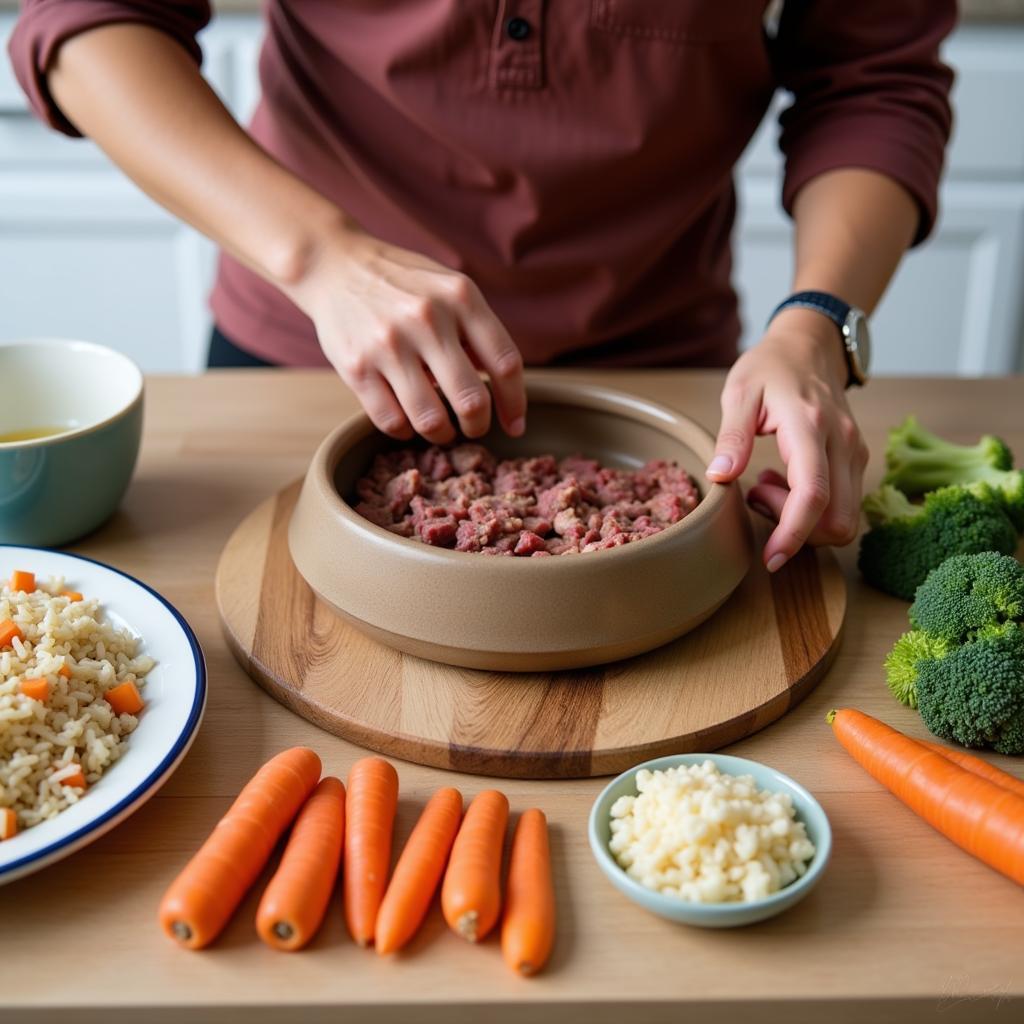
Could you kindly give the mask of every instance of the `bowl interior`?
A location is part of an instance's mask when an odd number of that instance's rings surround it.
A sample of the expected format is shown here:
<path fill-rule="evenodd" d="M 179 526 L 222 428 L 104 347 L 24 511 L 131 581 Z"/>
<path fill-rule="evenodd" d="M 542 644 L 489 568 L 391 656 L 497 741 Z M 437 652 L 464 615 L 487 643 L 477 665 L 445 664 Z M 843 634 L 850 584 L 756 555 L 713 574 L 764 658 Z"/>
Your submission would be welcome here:
<path fill-rule="evenodd" d="M 829 860 L 831 848 L 831 831 L 827 817 L 817 800 L 799 783 L 777 770 L 758 762 L 730 755 L 693 753 L 667 756 L 639 764 L 613 779 L 599 795 L 592 808 L 589 821 L 589 837 L 592 850 L 601 867 L 628 894 L 646 906 L 678 919 L 691 917 L 695 920 L 721 915 L 744 915 L 753 910 L 767 910 L 776 905 L 788 905 L 796 894 L 813 886 Z M 608 847 L 611 836 L 610 821 L 611 806 L 622 796 L 636 795 L 636 775 L 641 769 L 656 770 L 702 763 L 707 760 L 714 762 L 721 772 L 733 775 L 751 775 L 759 788 L 790 794 L 798 819 L 804 823 L 809 838 L 815 847 L 815 853 L 805 873 L 786 887 L 761 900 L 714 904 L 692 903 L 648 889 L 632 878 L 617 862 Z"/>
<path fill-rule="evenodd" d="M 486 446 L 500 458 L 528 457 L 549 454 L 559 458 L 578 453 L 598 460 L 604 465 L 626 469 L 639 467 L 653 458 L 674 461 L 686 469 L 699 485 L 710 457 L 712 443 L 700 428 L 693 426 L 685 443 L 654 415 L 636 417 L 634 410 L 659 409 L 642 402 L 609 402 L 600 408 L 573 397 L 572 386 L 568 384 L 554 390 L 530 387 L 526 433 L 518 438 L 509 437 L 495 424 L 484 437 L 473 440 Z M 396 442 L 375 431 L 367 422 L 363 429 L 353 433 L 350 446 L 340 452 L 334 472 L 334 483 L 338 494 L 349 505 L 356 504 L 355 484 L 368 469 L 376 453 L 406 447 L 427 447 L 424 441 Z M 580 395 L 592 396 L 596 389 L 580 388 Z"/>
<path fill-rule="evenodd" d="M 137 398 L 142 388 L 142 374 L 133 362 L 118 352 L 88 342 L 41 339 L 33 341 L 0 344 L 0 380 L 10 384 L 0 405 L 0 438 L 46 430 L 64 433 L 98 425 L 122 412 Z M 46 443 L 50 437 L 20 438 L 0 444 Z"/>

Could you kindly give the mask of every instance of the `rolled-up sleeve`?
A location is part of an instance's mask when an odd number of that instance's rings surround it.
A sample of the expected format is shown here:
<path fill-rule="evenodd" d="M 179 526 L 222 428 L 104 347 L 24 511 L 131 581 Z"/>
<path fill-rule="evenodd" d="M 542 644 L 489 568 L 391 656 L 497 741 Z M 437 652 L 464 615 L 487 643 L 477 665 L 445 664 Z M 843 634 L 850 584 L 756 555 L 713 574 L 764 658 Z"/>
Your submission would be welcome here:
<path fill-rule="evenodd" d="M 210 20 L 210 6 L 207 0 L 183 0 L 179 2 L 162 2 L 153 0 L 23 0 L 22 9 L 9 42 L 8 49 L 15 75 L 38 116 L 53 128 L 72 136 L 80 134 L 59 109 L 48 90 L 46 76 L 56 53 L 62 43 L 72 36 L 102 25 L 123 22 L 146 25 L 164 32 L 183 45 L 198 64 L 202 55 L 195 36 Z"/>
<path fill-rule="evenodd" d="M 914 245 L 924 239 L 932 229 L 937 213 L 938 186 L 952 119 L 949 96 L 954 74 L 939 58 L 939 46 L 957 21 L 954 0 L 891 0 L 856 3 L 849 0 L 787 0 L 772 49 L 778 83 L 793 94 L 793 103 L 781 113 L 780 145 L 786 160 L 782 202 L 789 213 L 801 186 L 825 171 L 848 167 L 868 168 L 885 174 L 905 187 L 919 205 L 920 219 Z"/>

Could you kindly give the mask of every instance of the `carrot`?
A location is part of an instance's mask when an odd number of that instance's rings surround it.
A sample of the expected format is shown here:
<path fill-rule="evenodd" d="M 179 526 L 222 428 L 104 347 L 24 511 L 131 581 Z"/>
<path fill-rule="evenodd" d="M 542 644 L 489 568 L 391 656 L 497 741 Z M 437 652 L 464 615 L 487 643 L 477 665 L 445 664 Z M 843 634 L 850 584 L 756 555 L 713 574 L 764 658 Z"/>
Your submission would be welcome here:
<path fill-rule="evenodd" d="M 18 830 L 16 812 L 10 808 L 0 808 L 0 841 L 12 838 L 17 834 Z"/>
<path fill-rule="evenodd" d="M 59 595 L 66 598 L 72 602 L 78 602 L 83 600 L 83 596 L 80 592 L 68 590 L 60 591 Z"/>
<path fill-rule="evenodd" d="M 1024 797 L 1024 781 L 1004 771 L 984 760 L 963 750 L 950 748 L 938 743 L 926 740 L 918 740 L 923 746 L 945 757 L 962 768 L 995 783 Z"/>
<path fill-rule="evenodd" d="M 499 791 L 487 790 L 477 795 L 470 805 L 455 841 L 442 887 L 442 910 L 447 923 L 458 934 L 472 943 L 484 938 L 497 922 L 501 904 L 500 879 L 502 852 L 509 811 L 508 799 Z"/>
<path fill-rule="evenodd" d="M 555 904 L 547 824 L 544 813 L 537 809 L 529 809 L 522 814 L 517 824 L 512 843 L 506 891 L 506 906 L 501 933 L 501 945 L 505 961 L 512 970 L 524 975 L 533 975 L 546 963 L 554 941 L 555 927 Z"/>
<path fill-rule="evenodd" d="M 60 784 L 67 787 L 86 788 L 87 782 L 80 765 L 76 765 L 77 771 L 61 779 Z"/>
<path fill-rule="evenodd" d="M 933 827 L 967 852 L 1020 884 L 1024 884 L 1024 797 L 961 767 L 945 757 L 860 711 L 844 709 L 828 713 L 828 719 L 838 740 L 866 770 Z"/>
<path fill-rule="evenodd" d="M 324 777 L 319 783 L 297 817 L 279 866 L 264 893 L 257 910 L 256 923 L 258 935 L 271 947 L 285 951 L 299 950 L 314 937 L 322 922 L 335 884 L 342 851 L 345 820 L 345 788 L 337 777 Z"/>
<path fill-rule="evenodd" d="M 14 639 L 24 640 L 24 635 L 20 628 L 10 619 L 0 620 L 0 648 L 11 645 Z"/>
<path fill-rule="evenodd" d="M 57 674 L 67 680 L 70 680 L 72 676 L 72 672 L 70 667 L 65 663 L 58 669 Z"/>
<path fill-rule="evenodd" d="M 462 818 L 462 795 L 455 788 L 442 788 L 434 794 L 424 809 L 403 850 L 377 916 L 374 943 L 379 954 L 395 952 L 406 944 L 414 935 L 423 921 L 442 876 Z"/>
<path fill-rule="evenodd" d="M 48 699 L 50 691 L 50 685 L 47 679 L 43 678 L 34 678 L 30 679 L 23 679 L 19 685 L 19 689 L 22 694 L 37 701 L 44 702 Z"/>
<path fill-rule="evenodd" d="M 117 715 L 125 714 L 136 715 L 143 709 L 144 703 L 135 682 L 129 680 L 106 691 L 102 696 Z"/>
<path fill-rule="evenodd" d="M 30 593 L 36 591 L 36 583 L 34 573 L 17 570 L 13 570 L 9 584 L 11 591 Z"/>
<path fill-rule="evenodd" d="M 247 891 L 263 869 L 277 841 L 317 783 L 321 767 L 320 759 L 311 749 L 297 747 L 283 751 L 265 763 L 246 785 L 208 838 L 166 891 L 159 908 L 160 924 L 167 935 L 188 949 L 199 949 L 213 941 L 225 926 Z"/>
<path fill-rule="evenodd" d="M 344 850 L 344 907 L 346 923 L 352 936 L 359 945 L 366 946 L 374 939 L 377 916 L 385 891 L 391 856 L 391 845 L 398 793 L 398 776 L 392 765 L 383 759 L 371 757 L 358 760 L 351 768 L 348 781 L 347 815 L 348 819 Z"/>

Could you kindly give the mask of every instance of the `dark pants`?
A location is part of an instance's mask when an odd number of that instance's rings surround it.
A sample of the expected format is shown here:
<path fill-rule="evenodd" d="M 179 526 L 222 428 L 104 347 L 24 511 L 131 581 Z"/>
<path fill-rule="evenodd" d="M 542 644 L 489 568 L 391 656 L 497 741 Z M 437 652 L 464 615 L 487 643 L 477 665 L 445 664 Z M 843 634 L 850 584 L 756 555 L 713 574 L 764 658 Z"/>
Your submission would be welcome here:
<path fill-rule="evenodd" d="M 207 368 L 254 368 L 267 367 L 275 365 L 245 351 L 237 346 L 229 339 L 215 326 L 212 331 L 207 362 Z"/>

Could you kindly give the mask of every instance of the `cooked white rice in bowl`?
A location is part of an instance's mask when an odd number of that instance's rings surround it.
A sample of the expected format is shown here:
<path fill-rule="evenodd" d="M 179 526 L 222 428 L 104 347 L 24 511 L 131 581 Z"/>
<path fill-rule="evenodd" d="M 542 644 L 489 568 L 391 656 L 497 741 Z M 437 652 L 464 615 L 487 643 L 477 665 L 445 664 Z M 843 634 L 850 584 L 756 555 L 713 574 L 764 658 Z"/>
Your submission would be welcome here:
<path fill-rule="evenodd" d="M 0 623 L 11 619 L 22 633 L 0 647 L 0 807 L 14 810 L 19 830 L 53 817 L 78 800 L 126 750 L 128 736 L 139 722 L 133 714 L 115 714 L 103 694 L 121 683 L 133 681 L 140 687 L 155 661 L 137 652 L 142 640 L 105 619 L 98 599 L 87 595 L 82 601 L 63 595 L 64 579 L 55 577 L 31 592 L 12 591 L 7 581 L 0 588 Z M 44 702 L 21 693 L 22 681 L 46 678 L 50 689 Z M 86 787 L 65 783 L 80 772 L 85 776 Z"/>

